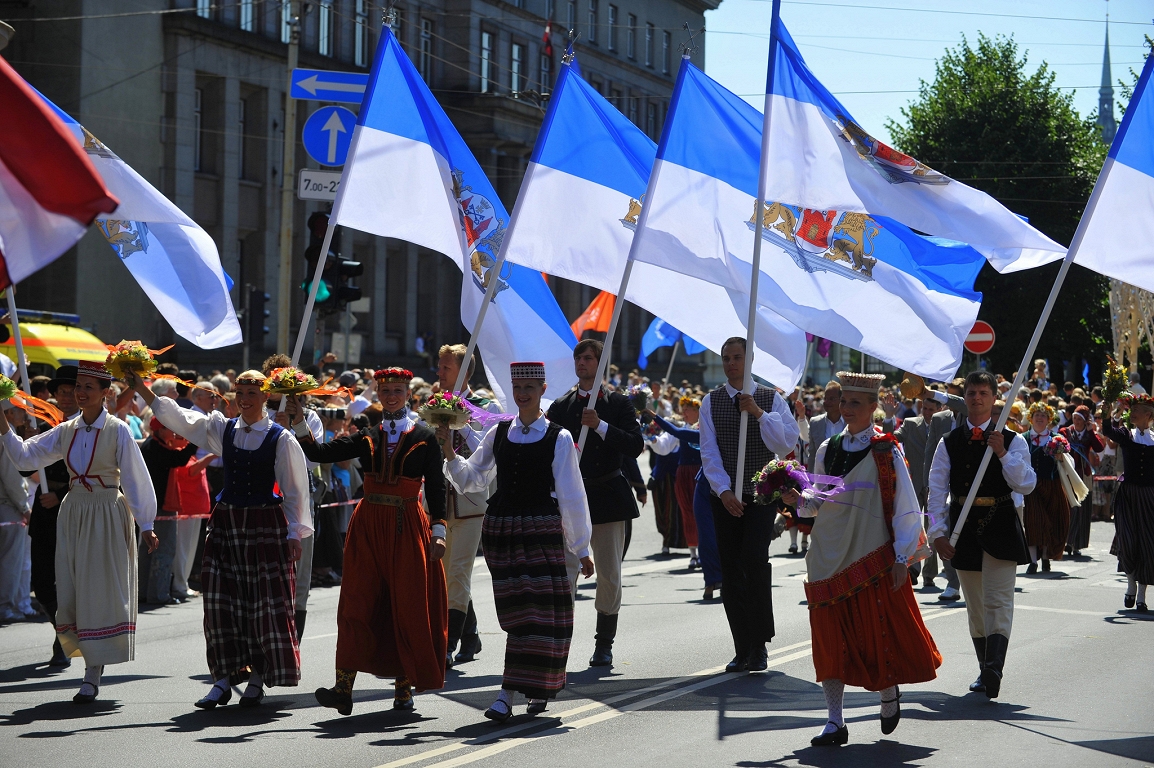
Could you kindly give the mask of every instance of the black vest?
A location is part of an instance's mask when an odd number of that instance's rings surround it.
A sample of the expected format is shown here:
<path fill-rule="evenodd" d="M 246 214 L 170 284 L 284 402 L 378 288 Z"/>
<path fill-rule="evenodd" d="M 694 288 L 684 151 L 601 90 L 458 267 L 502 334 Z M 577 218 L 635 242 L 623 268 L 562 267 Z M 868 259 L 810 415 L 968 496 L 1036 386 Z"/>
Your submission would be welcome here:
<path fill-rule="evenodd" d="M 737 489 L 736 470 L 741 413 L 724 385 L 710 392 L 710 413 L 723 466 L 730 480 L 731 488 Z M 754 495 L 752 477 L 776 456 L 761 440 L 758 423 L 751 417 L 748 426 L 742 488 L 742 498 L 751 501 Z M 771 412 L 776 392 L 770 388 L 758 386 L 753 395 L 755 403 L 764 411 Z"/>
<path fill-rule="evenodd" d="M 497 425 L 493 443 L 494 456 L 497 470 L 496 491 L 488 501 L 487 514 L 497 516 L 529 513 L 535 516 L 559 515 L 557 501 L 551 495 L 555 484 L 552 467 L 557 439 L 562 427 L 551 422 L 548 426 L 545 437 L 535 443 L 519 444 L 507 439 L 511 421 L 502 421 Z"/>
<path fill-rule="evenodd" d="M 841 447 L 845 433 L 843 432 L 831 437 L 824 456 L 825 474 L 845 478 L 865 458 L 870 455 L 871 451 L 868 447 L 859 451 L 847 451 Z"/>
<path fill-rule="evenodd" d="M 972 507 L 957 542 L 955 555 L 951 562 L 954 567 L 961 570 L 981 571 L 983 550 L 996 558 L 1025 564 L 1030 562 L 1021 523 L 1012 500 L 1008 498 L 1012 491 L 1002 472 L 1000 460 L 993 455 L 979 487 L 977 497 L 990 497 L 1003 499 L 993 507 Z M 956 524 L 986 448 L 986 442 L 971 440 L 971 429 L 964 420 L 961 426 L 953 430 L 943 441 L 950 459 L 950 533 Z M 1016 434 L 1008 429 L 1003 431 L 1007 451 Z"/>

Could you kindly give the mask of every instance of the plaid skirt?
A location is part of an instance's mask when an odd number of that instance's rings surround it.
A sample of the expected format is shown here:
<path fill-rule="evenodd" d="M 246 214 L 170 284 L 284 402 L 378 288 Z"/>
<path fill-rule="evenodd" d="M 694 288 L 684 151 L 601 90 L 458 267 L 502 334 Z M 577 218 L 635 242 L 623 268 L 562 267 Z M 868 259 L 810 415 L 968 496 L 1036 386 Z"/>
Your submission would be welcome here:
<path fill-rule="evenodd" d="M 247 667 L 260 674 L 265 686 L 296 686 L 300 678 L 300 655 L 295 633 L 295 563 L 288 558 L 288 525 L 281 506 L 233 508 L 218 504 L 211 517 L 203 556 L 201 578 L 208 666 L 215 681 L 232 675 Z"/>
<path fill-rule="evenodd" d="M 527 510 L 520 514 L 502 514 L 491 509 L 483 521 L 482 542 L 485 559 L 492 576 L 496 610 L 501 628 L 508 634 L 502 687 L 536 699 L 553 699 L 566 684 L 566 666 L 573 630 L 574 612 L 573 597 L 566 570 L 564 541 L 560 514 L 554 503 L 552 507 Z"/>

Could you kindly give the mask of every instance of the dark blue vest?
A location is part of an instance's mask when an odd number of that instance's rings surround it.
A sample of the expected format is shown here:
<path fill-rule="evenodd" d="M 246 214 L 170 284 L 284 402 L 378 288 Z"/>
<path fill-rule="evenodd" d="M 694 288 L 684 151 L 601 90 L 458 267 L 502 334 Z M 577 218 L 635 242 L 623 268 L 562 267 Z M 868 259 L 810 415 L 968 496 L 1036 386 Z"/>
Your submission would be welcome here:
<path fill-rule="evenodd" d="M 235 446 L 233 436 L 238 419 L 229 419 L 223 438 L 223 450 L 224 486 L 216 501 L 236 506 L 248 507 L 271 506 L 281 503 L 282 497 L 274 493 L 276 449 L 278 439 L 283 429 L 279 424 L 271 423 L 264 440 L 256 450 L 244 450 Z"/>

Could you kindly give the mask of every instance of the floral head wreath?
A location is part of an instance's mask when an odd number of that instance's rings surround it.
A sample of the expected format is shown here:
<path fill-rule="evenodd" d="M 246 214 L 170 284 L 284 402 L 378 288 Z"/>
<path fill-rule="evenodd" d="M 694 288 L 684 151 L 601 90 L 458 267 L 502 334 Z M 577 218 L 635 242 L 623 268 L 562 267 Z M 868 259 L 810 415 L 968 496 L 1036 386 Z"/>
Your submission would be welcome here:
<path fill-rule="evenodd" d="M 415 375 L 410 370 L 398 367 L 390 367 L 385 369 L 377 370 L 374 374 L 374 379 L 388 383 L 402 383 L 409 384 Z"/>
<path fill-rule="evenodd" d="M 1035 414 L 1044 412 L 1047 415 L 1048 423 L 1053 423 L 1055 416 L 1055 410 L 1047 404 L 1042 402 L 1037 402 L 1032 404 L 1027 411 L 1027 419 L 1031 421 Z"/>
<path fill-rule="evenodd" d="M 682 408 L 690 407 L 697 408 L 701 408 L 701 401 L 695 397 L 689 396 L 682 396 L 679 400 L 679 406 Z"/>

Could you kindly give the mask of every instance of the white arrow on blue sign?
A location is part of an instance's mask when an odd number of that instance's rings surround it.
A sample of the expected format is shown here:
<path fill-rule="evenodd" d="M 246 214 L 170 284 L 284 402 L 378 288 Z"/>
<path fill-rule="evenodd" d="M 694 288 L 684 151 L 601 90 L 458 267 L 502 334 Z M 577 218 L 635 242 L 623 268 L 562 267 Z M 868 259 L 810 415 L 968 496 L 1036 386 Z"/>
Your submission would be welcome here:
<path fill-rule="evenodd" d="M 368 74 L 296 68 L 292 72 L 290 94 L 291 98 L 361 104 L 369 78 Z"/>
<path fill-rule="evenodd" d="M 339 166 L 345 164 L 357 115 L 345 107 L 330 106 L 319 109 L 310 115 L 303 126 L 302 139 L 306 151 L 312 159 L 324 166 Z"/>

